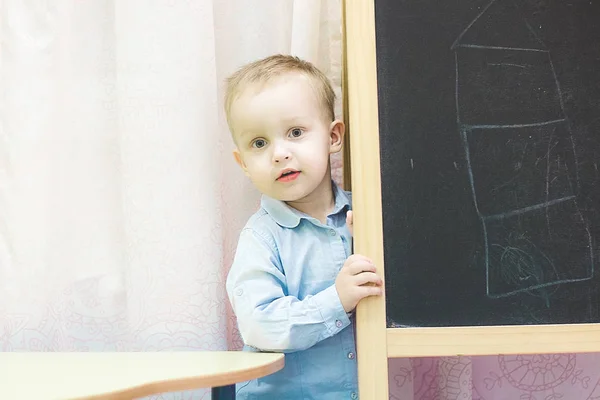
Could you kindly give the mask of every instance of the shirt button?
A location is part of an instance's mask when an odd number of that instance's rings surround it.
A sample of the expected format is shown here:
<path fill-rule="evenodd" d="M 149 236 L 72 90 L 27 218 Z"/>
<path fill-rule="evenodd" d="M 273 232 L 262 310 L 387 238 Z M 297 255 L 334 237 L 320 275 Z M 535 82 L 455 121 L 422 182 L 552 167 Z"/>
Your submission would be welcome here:
<path fill-rule="evenodd" d="M 338 328 L 341 328 L 343 324 L 342 323 L 340 320 L 336 320 L 335 323 Z"/>
<path fill-rule="evenodd" d="M 334 236 L 336 235 L 336 231 L 334 229 L 330 229 L 330 230 L 329 232 L 330 236 Z"/>
<path fill-rule="evenodd" d="M 351 399 L 355 400 L 359 398 L 358 397 L 357 393 L 353 392 L 351 394 Z"/>
<path fill-rule="evenodd" d="M 353 352 L 349 352 L 347 356 L 349 360 L 350 359 L 354 359 L 355 358 L 355 354 Z"/>
<path fill-rule="evenodd" d="M 237 296 L 241 296 L 243 293 L 243 289 L 239 288 L 237 290 L 236 288 L 235 295 Z"/>

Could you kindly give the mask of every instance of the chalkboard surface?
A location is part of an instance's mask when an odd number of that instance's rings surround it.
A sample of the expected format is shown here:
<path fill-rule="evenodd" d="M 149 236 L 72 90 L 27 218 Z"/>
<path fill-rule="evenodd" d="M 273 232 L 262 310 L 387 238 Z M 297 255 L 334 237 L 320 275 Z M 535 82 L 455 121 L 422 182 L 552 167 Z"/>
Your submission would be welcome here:
<path fill-rule="evenodd" d="M 600 0 L 549 1 L 519 0 L 375 0 L 383 226 L 388 326 L 447 326 L 600 322 L 600 274 L 598 241 L 600 237 L 600 38 Z"/>

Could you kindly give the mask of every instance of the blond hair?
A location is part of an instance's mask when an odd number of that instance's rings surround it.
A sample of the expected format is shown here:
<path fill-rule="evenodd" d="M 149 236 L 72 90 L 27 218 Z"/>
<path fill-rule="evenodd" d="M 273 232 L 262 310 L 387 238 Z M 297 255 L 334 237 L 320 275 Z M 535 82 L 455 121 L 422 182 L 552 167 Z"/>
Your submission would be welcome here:
<path fill-rule="evenodd" d="M 224 104 L 227 121 L 231 130 L 231 125 L 230 114 L 232 105 L 236 98 L 249 86 L 255 84 L 265 84 L 274 78 L 282 75 L 286 73 L 297 72 L 302 74 L 309 78 L 316 91 L 326 115 L 333 121 L 335 117 L 334 111 L 335 95 L 329 80 L 322 72 L 311 63 L 294 56 L 277 54 L 247 64 L 239 69 L 226 80 L 226 90 Z"/>

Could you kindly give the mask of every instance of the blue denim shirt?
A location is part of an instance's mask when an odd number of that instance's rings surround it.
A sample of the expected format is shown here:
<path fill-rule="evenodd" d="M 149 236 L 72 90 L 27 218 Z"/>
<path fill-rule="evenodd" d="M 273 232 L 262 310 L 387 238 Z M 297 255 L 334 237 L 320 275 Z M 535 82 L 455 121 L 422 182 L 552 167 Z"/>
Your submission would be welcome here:
<path fill-rule="evenodd" d="M 285 353 L 285 367 L 280 371 L 266 377 L 237 385 L 237 399 L 316 399 L 321 400 L 358 399 L 354 328 L 351 320 L 344 310 L 335 287 L 335 280 L 345 261 L 351 255 L 351 237 L 345 223 L 347 210 L 351 209 L 351 195 L 333 184 L 335 206 L 325 225 L 313 218 L 267 196 L 262 197 L 260 210 L 251 217 L 241 233 L 235 258 L 227 279 L 227 292 L 236 315 L 246 351 L 269 351 Z"/>

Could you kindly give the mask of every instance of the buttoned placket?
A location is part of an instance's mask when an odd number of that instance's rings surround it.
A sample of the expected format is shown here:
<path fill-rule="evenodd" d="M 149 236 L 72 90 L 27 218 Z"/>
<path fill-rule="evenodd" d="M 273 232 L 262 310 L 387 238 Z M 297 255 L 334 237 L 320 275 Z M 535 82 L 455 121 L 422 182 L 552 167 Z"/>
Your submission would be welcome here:
<path fill-rule="evenodd" d="M 346 249 L 346 241 L 343 236 L 332 227 L 335 223 L 331 217 L 328 216 L 326 229 L 328 229 L 329 240 L 334 260 L 341 268 L 349 255 L 350 250 Z M 351 324 L 340 333 L 342 336 L 342 346 L 343 352 L 341 356 L 346 358 L 346 369 L 348 378 L 356 374 L 356 356 L 353 339 L 354 339 L 354 326 Z M 350 399 L 358 399 L 357 388 L 348 379 L 344 386 L 349 392 Z M 342 322 L 338 320 L 335 325 L 339 328 L 342 326 Z M 338 218 L 342 215 L 337 215 Z"/>

